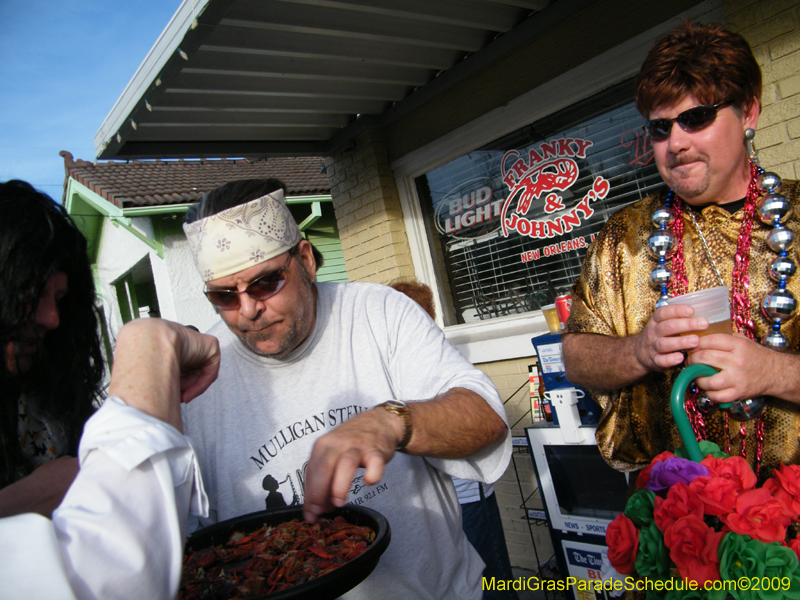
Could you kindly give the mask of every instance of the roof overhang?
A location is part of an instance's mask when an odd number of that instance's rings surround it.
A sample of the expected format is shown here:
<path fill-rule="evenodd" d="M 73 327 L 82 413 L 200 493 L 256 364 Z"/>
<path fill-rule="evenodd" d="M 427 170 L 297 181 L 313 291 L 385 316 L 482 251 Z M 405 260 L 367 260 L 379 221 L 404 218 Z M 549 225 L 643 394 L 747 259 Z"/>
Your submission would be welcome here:
<path fill-rule="evenodd" d="M 314 0 L 184 0 L 94 137 L 97 158 L 325 156 L 333 153 L 365 129 L 386 126 L 439 90 L 455 82 L 454 67 L 461 66 L 461 78 L 487 66 L 476 58 L 493 45 L 495 54 L 510 51 L 528 35 L 520 25 L 547 7 L 551 0 L 347 0 L 327 3 Z"/>
<path fill-rule="evenodd" d="M 505 103 L 564 71 L 695 5 L 698 0 L 652 3 L 636 0 L 345 0 L 184 0 L 94 137 L 96 153 L 101 159 L 232 157 L 327 156 L 346 148 L 356 136 L 370 129 L 385 129 L 400 153 L 421 146 Z"/>

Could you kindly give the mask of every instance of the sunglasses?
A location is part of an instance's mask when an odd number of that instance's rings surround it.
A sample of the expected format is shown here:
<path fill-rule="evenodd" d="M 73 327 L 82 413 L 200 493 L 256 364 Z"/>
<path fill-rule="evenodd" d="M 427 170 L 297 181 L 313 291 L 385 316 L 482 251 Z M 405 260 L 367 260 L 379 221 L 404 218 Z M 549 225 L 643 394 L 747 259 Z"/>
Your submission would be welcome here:
<path fill-rule="evenodd" d="M 711 125 L 715 120 L 719 109 L 731 104 L 731 102 L 723 102 L 712 105 L 702 105 L 687 110 L 681 113 L 676 117 L 671 119 L 663 118 L 650 120 L 644 125 L 644 129 L 650 137 L 652 141 L 659 142 L 667 140 L 671 133 L 674 122 L 677 122 L 684 131 L 691 133 L 702 130 Z"/>
<path fill-rule="evenodd" d="M 240 295 L 244 293 L 257 301 L 264 301 L 276 295 L 284 287 L 288 273 L 288 265 L 292 256 L 290 253 L 284 266 L 275 271 L 265 274 L 249 283 L 244 291 L 240 292 L 235 289 L 210 290 L 206 287 L 204 293 L 209 301 L 216 307 L 226 310 L 238 309 L 240 305 Z"/>

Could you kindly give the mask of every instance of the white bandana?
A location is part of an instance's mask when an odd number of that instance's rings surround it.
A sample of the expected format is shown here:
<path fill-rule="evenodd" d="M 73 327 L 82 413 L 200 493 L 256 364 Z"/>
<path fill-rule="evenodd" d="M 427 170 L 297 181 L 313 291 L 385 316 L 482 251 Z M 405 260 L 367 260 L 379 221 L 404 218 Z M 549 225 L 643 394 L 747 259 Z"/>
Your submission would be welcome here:
<path fill-rule="evenodd" d="M 270 194 L 183 226 L 198 270 L 204 282 L 225 277 L 266 261 L 287 251 L 300 242 L 302 238 L 300 230 L 285 203 L 283 190 L 278 190 Z"/>

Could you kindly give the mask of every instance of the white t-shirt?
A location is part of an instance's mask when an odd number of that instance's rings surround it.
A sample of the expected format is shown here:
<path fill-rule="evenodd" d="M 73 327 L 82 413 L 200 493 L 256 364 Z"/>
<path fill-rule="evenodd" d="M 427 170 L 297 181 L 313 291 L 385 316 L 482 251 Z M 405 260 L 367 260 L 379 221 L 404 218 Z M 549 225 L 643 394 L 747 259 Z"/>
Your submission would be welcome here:
<path fill-rule="evenodd" d="M 461 505 L 472 503 L 480 500 L 480 488 L 483 487 L 483 494 L 484 498 L 488 497 L 495 492 L 492 485 L 487 483 L 482 483 L 472 480 L 467 480 L 455 478 L 453 480 L 458 500 Z"/>
<path fill-rule="evenodd" d="M 184 408 L 185 431 L 195 444 L 211 504 L 211 522 L 282 505 L 301 505 L 304 498 L 305 469 L 315 440 L 349 418 L 390 399 L 425 400 L 458 386 L 479 393 L 505 421 L 505 412 L 495 387 L 486 375 L 474 367 L 445 338 L 441 330 L 415 302 L 386 286 L 358 283 L 339 284 L 319 283 L 315 329 L 292 354 L 281 361 L 257 356 L 246 348 L 221 322 L 208 332 L 219 337 L 222 354 L 220 376 L 207 392 Z M 483 563 L 462 532 L 460 509 L 450 475 L 491 482 L 499 478 L 507 467 L 511 455 L 510 434 L 504 442 L 460 460 L 423 459 L 397 452 L 387 467 L 383 481 L 374 486 L 365 486 L 359 470 L 350 491 L 349 502 L 375 509 L 389 519 L 393 539 L 373 574 L 344 598 L 353 599 L 407 600 L 413 598 L 466 600 L 480 598 Z"/>
<path fill-rule="evenodd" d="M 0 519 L 0 596 L 5 600 L 96 598 L 108 599 L 153 598 L 172 598 L 178 592 L 188 512 L 205 515 L 207 503 L 194 454 L 188 440 L 174 428 L 111 397 L 86 423 L 79 450 L 81 469 L 60 506 L 54 511 L 52 521 L 38 514 L 26 514 Z"/>

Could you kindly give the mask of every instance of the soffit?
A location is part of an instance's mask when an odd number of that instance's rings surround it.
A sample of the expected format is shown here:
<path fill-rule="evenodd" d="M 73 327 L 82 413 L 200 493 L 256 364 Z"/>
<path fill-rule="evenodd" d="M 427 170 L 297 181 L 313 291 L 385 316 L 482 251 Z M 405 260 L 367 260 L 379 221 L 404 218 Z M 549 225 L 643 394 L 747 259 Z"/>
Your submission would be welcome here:
<path fill-rule="evenodd" d="M 325 155 L 348 141 L 348 131 L 359 131 L 359 121 L 380 118 L 406 101 L 437 91 L 437 79 L 459 67 L 462 72 L 486 66 L 474 59 L 492 46 L 495 54 L 512 51 L 521 26 L 546 8 L 550 0 L 277 0 L 185 0 L 94 137 L 98 158 L 122 158 Z"/>

